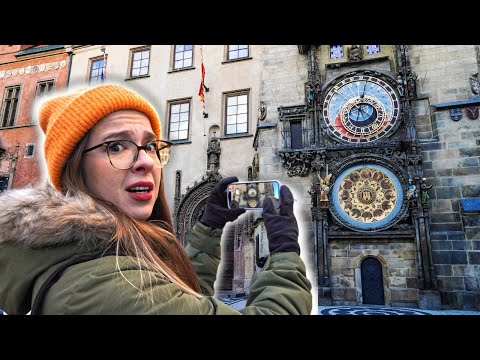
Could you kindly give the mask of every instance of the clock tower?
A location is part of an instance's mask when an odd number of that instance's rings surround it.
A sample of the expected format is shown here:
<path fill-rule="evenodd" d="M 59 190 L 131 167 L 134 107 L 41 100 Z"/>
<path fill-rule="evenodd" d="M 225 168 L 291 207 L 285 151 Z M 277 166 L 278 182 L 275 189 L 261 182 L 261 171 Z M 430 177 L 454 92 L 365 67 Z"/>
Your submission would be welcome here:
<path fill-rule="evenodd" d="M 412 102 L 415 98 L 415 74 L 411 70 L 408 46 L 358 45 L 347 46 L 341 45 L 301 45 L 298 52 L 308 57 L 308 77 L 305 87 L 305 106 L 278 107 L 282 127 L 283 149 L 278 153 L 289 176 L 311 177 L 311 208 L 314 267 L 318 282 L 319 304 L 347 305 L 368 304 L 374 305 L 434 307 L 440 305 L 431 254 L 428 197 L 422 202 L 423 161 L 412 112 Z"/>

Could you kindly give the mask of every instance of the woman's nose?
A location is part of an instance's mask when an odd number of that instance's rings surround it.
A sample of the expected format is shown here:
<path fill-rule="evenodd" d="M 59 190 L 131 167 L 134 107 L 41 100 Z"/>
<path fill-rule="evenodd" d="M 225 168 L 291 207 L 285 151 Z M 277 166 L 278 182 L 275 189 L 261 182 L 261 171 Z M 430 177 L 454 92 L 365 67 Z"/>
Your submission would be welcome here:
<path fill-rule="evenodd" d="M 154 168 L 155 163 L 154 159 L 149 155 L 147 153 L 144 149 L 140 149 L 138 155 L 137 160 L 133 167 L 132 168 L 133 171 L 142 171 L 142 170 L 146 171 L 150 171 Z"/>

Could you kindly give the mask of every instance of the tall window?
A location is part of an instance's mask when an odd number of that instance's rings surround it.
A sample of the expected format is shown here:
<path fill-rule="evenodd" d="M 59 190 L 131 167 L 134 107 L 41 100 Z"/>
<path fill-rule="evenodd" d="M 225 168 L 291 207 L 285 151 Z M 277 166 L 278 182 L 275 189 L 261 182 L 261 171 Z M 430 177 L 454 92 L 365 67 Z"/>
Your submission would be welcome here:
<path fill-rule="evenodd" d="M 55 85 L 55 81 L 52 79 L 49 80 L 41 81 L 37 83 L 35 95 L 34 103 L 32 106 L 32 110 L 35 103 L 37 103 L 44 96 L 48 95 L 54 92 Z M 32 111 L 31 115 L 31 119 L 32 123 L 36 121 L 33 111 Z"/>
<path fill-rule="evenodd" d="M 226 135 L 239 134 L 243 134 L 248 132 L 248 93 L 246 92 L 226 95 Z"/>
<path fill-rule="evenodd" d="M 36 99 L 54 92 L 54 80 L 45 80 L 47 81 L 42 81 L 37 83 L 36 92 L 35 97 L 36 95 Z"/>
<path fill-rule="evenodd" d="M 131 78 L 143 76 L 148 75 L 149 71 L 150 48 L 142 48 L 140 49 L 136 49 L 132 50 L 132 54 L 131 67 L 130 76 Z"/>
<path fill-rule="evenodd" d="M 366 45 L 366 53 L 369 54 L 373 54 L 380 53 L 380 45 Z"/>
<path fill-rule="evenodd" d="M 170 103 L 169 124 L 169 140 L 188 140 L 189 123 L 190 105 L 190 101 L 184 101 L 178 102 Z"/>
<path fill-rule="evenodd" d="M 104 81 L 105 77 L 105 65 L 106 59 L 102 58 L 92 59 L 91 62 L 91 66 L 89 79 L 89 83 L 101 83 Z"/>
<path fill-rule="evenodd" d="M 343 58 L 344 54 L 343 53 L 343 45 L 330 45 L 330 58 L 335 59 L 339 58 Z"/>
<path fill-rule="evenodd" d="M 302 121 L 290 121 L 290 128 L 291 134 L 290 132 L 291 140 L 291 149 L 301 149 L 303 148 L 302 129 Z"/>
<path fill-rule="evenodd" d="M 246 58 L 249 56 L 249 46 L 247 45 L 228 45 L 228 53 L 227 60 L 233 60 L 237 59 Z"/>
<path fill-rule="evenodd" d="M 180 69 L 190 67 L 192 67 L 193 61 L 192 63 L 193 53 L 193 45 L 175 45 L 174 60 L 174 69 Z"/>
<path fill-rule="evenodd" d="M 0 127 L 9 127 L 14 126 L 17 112 L 20 94 L 20 85 L 5 88 L 4 96 L 2 104 L 2 108 L 1 125 Z"/>

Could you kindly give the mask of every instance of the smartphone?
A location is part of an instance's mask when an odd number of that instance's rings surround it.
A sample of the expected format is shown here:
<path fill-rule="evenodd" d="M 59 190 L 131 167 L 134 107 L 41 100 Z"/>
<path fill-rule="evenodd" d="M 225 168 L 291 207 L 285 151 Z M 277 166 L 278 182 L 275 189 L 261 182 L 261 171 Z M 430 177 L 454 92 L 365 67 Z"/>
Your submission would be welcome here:
<path fill-rule="evenodd" d="M 227 200 L 228 208 L 233 209 L 243 208 L 247 210 L 262 210 L 264 201 L 267 196 L 271 198 L 275 208 L 280 208 L 280 189 L 281 185 L 278 180 L 261 180 L 259 181 L 248 181 L 231 183 L 227 188 Z"/>

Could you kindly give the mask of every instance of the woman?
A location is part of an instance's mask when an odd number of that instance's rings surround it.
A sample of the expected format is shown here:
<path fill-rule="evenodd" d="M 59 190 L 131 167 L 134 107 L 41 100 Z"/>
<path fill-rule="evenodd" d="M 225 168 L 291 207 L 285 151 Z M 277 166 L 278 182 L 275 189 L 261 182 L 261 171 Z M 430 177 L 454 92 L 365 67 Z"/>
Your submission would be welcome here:
<path fill-rule="evenodd" d="M 227 209 L 225 188 L 237 178 L 227 178 L 217 183 L 208 199 L 203 216 L 188 235 L 188 245 L 184 250 L 172 232 L 172 223 L 164 192 L 162 170 L 169 158 L 171 144 L 161 140 L 160 119 L 151 104 L 134 92 L 118 85 L 102 85 L 51 98 L 42 105 L 39 112 L 40 125 L 45 134 L 44 152 L 51 185 L 43 189 L 11 190 L 1 196 L 0 223 L 0 307 L 10 314 L 24 314 L 31 310 L 34 314 L 309 314 L 311 310 L 311 285 L 305 275 L 305 267 L 299 256 L 298 227 L 293 212 L 293 198 L 288 188 L 281 188 L 282 206 L 280 214 L 276 213 L 271 202 L 265 201 L 264 219 L 271 253 L 260 273 L 253 279 L 246 308 L 238 312 L 212 297 L 215 278 L 220 259 L 220 238 L 225 224 L 236 219 L 245 209 Z"/>

